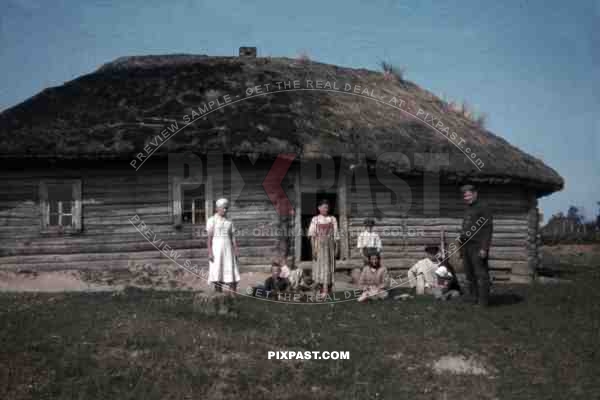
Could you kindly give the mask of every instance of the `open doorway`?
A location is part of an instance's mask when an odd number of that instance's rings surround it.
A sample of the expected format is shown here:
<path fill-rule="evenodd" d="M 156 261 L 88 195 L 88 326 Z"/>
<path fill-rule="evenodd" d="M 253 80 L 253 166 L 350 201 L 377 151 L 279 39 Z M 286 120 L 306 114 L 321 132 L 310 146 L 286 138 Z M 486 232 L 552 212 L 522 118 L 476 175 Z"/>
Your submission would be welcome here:
<path fill-rule="evenodd" d="M 312 251 L 309 237 L 308 236 L 308 231 L 312 219 L 318 212 L 317 206 L 320 201 L 324 199 L 328 200 L 329 204 L 329 214 L 335 216 L 339 223 L 339 217 L 336 205 L 337 201 L 337 194 L 329 192 L 320 192 L 316 193 L 302 193 L 301 197 L 302 219 L 302 238 L 301 261 L 312 261 Z"/>

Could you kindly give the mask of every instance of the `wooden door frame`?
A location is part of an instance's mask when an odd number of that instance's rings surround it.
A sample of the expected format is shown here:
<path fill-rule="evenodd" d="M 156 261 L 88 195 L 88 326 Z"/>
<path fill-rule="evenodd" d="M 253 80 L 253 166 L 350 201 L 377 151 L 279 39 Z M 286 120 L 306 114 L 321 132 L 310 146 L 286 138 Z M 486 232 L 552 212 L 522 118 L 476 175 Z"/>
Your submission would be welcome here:
<path fill-rule="evenodd" d="M 302 192 L 300 184 L 300 167 L 296 168 L 295 182 L 294 184 L 296 197 L 295 202 L 294 236 L 294 262 L 297 266 L 301 261 L 302 245 L 302 237 L 304 233 L 302 230 Z"/>

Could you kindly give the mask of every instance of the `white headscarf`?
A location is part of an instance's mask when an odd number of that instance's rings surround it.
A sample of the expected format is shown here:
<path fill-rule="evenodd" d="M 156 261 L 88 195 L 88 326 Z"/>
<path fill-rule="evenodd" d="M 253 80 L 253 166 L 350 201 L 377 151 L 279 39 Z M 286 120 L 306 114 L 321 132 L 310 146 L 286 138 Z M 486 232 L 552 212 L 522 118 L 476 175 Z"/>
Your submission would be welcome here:
<path fill-rule="evenodd" d="M 436 275 L 442 278 L 451 278 L 452 276 L 452 275 L 445 266 L 441 266 L 437 268 L 435 272 Z"/>
<path fill-rule="evenodd" d="M 226 198 L 222 198 L 216 201 L 216 207 L 218 208 L 222 208 L 227 207 L 229 203 L 227 199 Z"/>

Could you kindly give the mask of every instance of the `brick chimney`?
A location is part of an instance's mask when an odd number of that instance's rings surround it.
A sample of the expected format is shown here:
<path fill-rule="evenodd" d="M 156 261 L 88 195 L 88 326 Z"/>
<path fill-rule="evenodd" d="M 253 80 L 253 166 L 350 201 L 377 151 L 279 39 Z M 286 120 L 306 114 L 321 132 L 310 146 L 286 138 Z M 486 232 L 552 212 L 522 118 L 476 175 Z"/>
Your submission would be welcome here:
<path fill-rule="evenodd" d="M 255 58 L 257 54 L 257 48 L 255 47 L 240 47 L 239 50 L 239 56 L 242 57 L 253 57 Z"/>

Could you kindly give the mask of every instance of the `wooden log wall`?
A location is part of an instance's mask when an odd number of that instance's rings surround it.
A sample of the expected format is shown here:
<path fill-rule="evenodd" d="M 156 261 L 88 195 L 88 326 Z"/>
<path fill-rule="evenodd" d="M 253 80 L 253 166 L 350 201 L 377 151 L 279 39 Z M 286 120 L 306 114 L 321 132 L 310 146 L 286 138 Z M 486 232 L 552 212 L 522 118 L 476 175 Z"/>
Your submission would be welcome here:
<path fill-rule="evenodd" d="M 407 178 L 403 179 L 410 190 L 402 192 L 402 196 L 396 196 L 396 203 L 392 204 L 381 201 L 371 210 L 367 207 L 362 206 L 370 201 L 375 204 L 377 196 L 381 199 L 391 195 L 390 187 L 395 187 L 391 178 L 387 181 L 383 179 L 369 179 L 369 187 L 348 187 L 349 207 L 353 207 L 350 219 L 350 241 L 352 265 L 360 266 L 360 256 L 356 248 L 357 236 L 363 229 L 362 225 L 365 217 L 376 217 L 376 230 L 381 236 L 384 248 L 384 259 L 387 267 L 402 270 L 407 269 L 424 256 L 424 246 L 430 244 L 440 245 L 440 232 L 444 230 L 446 244 L 452 243 L 460 233 L 463 212 L 465 208 L 458 185 L 429 183 L 424 178 Z M 490 251 L 490 269 L 495 280 L 504 281 L 525 282 L 531 280 L 531 272 L 534 267 L 531 257 L 537 257 L 537 248 L 532 246 L 532 224 L 537 224 L 537 219 L 533 219 L 533 212 L 537 217 L 537 207 L 532 206 L 532 197 L 518 186 L 489 186 L 483 185 L 480 189 L 480 198 L 488 204 L 494 216 L 494 226 L 492 244 Z M 457 270 L 462 270 L 458 254 L 450 258 Z M 439 192 L 439 198 L 432 200 L 426 200 L 429 194 Z"/>
<path fill-rule="evenodd" d="M 171 218 L 170 189 L 167 164 L 159 160 L 150 160 L 137 172 L 125 162 L 69 166 L 30 168 L 25 171 L 4 169 L 1 176 L 0 225 L 0 269 L 41 271 L 68 269 L 125 269 L 137 265 L 172 266 L 173 262 L 156 249 L 168 244 L 181 264 L 186 259 L 203 267 L 207 266 L 205 225 L 183 225 L 177 230 Z M 277 256 L 280 245 L 279 218 L 261 185 L 271 163 L 253 165 L 247 160 L 241 160 L 235 164 L 244 182 L 235 182 L 236 188 L 242 190 L 239 198 L 232 202 L 230 214 L 239 233 L 240 261 L 242 265 L 268 265 Z M 82 231 L 74 234 L 40 234 L 39 179 L 57 177 L 81 178 L 82 182 Z M 231 195 L 230 171 L 225 162 L 225 183 L 220 186 L 217 181 L 214 197 Z M 149 239 L 141 234 L 129 220 L 136 214 L 156 236 Z M 286 180 L 282 186 L 289 190 Z"/>
<path fill-rule="evenodd" d="M 1 174 L 0 219 L 0 268 L 22 270 L 99 269 L 123 269 L 138 265 L 173 266 L 173 262 L 158 250 L 166 242 L 180 263 L 188 259 L 201 267 L 208 266 L 204 225 L 175 227 L 171 217 L 172 209 L 168 165 L 163 161 L 150 159 L 137 173 L 127 162 L 32 168 L 4 168 Z M 398 177 L 376 177 L 371 174 L 366 183 L 364 179 L 349 180 L 345 190 L 338 191 L 340 183 L 337 179 L 327 190 L 338 193 L 338 201 L 346 204 L 347 219 L 339 224 L 344 233 L 342 251 L 347 259 L 339 265 L 362 266 L 360 257 L 356 249 L 356 241 L 365 217 L 376 217 L 376 229 L 382 237 L 386 267 L 406 270 L 423 256 L 423 247 L 427 244 L 439 244 L 441 230 L 446 231 L 446 242 L 450 243 L 459 233 L 464 207 L 457 185 L 437 183 L 423 178 L 404 178 L 406 190 L 398 191 Z M 230 214 L 238 231 L 242 267 L 268 267 L 275 258 L 288 253 L 290 262 L 300 242 L 299 215 L 281 218 L 261 185 L 272 165 L 272 161 L 259 160 L 254 163 L 243 158 L 235 160 L 235 169 L 225 162 L 223 183 L 213 182 L 213 199 L 240 194 L 231 204 Z M 490 205 L 494 214 L 494 229 L 490 260 L 493 275 L 499 280 L 528 281 L 538 262 L 537 203 L 533 194 L 524 192 L 520 186 L 482 186 L 480 197 Z M 40 234 L 39 179 L 55 177 L 82 179 L 82 232 L 70 235 Z M 281 185 L 297 212 L 302 212 L 301 192 L 312 192 L 324 189 L 309 179 L 299 180 L 299 168 L 296 164 L 285 177 Z M 137 214 L 156 236 L 156 243 L 143 236 L 129 220 Z M 438 200 L 430 200 L 438 192 Z M 336 178 L 340 175 L 336 165 Z M 392 197 L 392 188 L 397 191 Z"/>
<path fill-rule="evenodd" d="M 278 202 L 285 202 L 283 198 L 271 200 L 264 187 L 262 186 L 273 165 L 273 160 L 260 160 L 253 163 L 247 158 L 243 157 L 234 160 L 237 171 L 232 173 L 230 168 L 225 168 L 225 175 L 232 177 L 229 181 L 225 180 L 223 193 L 226 198 L 232 198 L 232 192 L 238 197 L 231 202 L 230 215 L 238 231 L 241 255 L 240 260 L 243 266 L 262 266 L 269 268 L 273 261 L 277 261 L 293 253 L 293 243 L 291 231 L 294 225 L 293 220 L 293 215 L 280 215 L 277 210 Z M 288 172 L 281 183 L 282 188 L 293 207 L 295 194 L 295 176 Z M 232 165 L 228 161 L 225 165 Z"/>
<path fill-rule="evenodd" d="M 533 279 L 540 264 L 538 240 L 539 240 L 539 215 L 538 202 L 535 195 L 531 194 L 529 198 L 528 223 L 528 235 L 527 239 L 528 255 L 528 264 L 529 268 L 525 275 L 515 272 L 514 275 L 525 281 L 529 281 Z"/>

